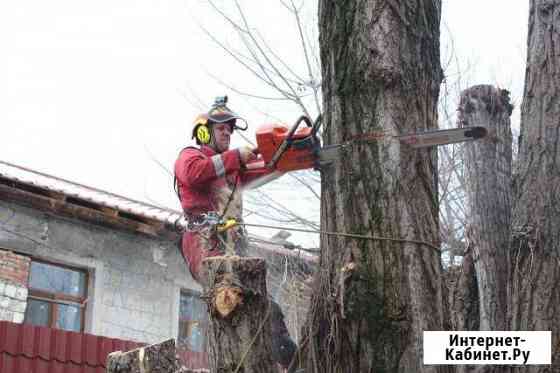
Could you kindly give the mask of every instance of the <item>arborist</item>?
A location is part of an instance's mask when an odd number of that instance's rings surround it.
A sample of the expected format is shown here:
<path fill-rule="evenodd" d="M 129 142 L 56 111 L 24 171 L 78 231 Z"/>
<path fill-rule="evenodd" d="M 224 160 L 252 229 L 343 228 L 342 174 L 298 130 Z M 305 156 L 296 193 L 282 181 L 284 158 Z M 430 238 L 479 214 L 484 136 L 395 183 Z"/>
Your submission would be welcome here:
<path fill-rule="evenodd" d="M 175 185 L 186 219 L 191 227 L 183 233 L 181 248 L 194 280 L 201 282 L 201 262 L 207 257 L 228 254 L 247 255 L 247 234 L 244 226 L 239 224 L 242 220 L 242 191 L 244 185 L 271 172 L 268 168 L 258 172 L 247 173 L 244 165 L 257 158 L 256 149 L 246 146 L 230 149 L 230 139 L 234 130 L 247 130 L 247 122 L 227 107 L 227 96 L 218 97 L 210 110 L 197 116 L 192 131 L 192 137 L 199 147 L 186 147 L 180 153 L 175 163 Z M 290 338 L 283 320 L 283 314 L 273 315 L 273 351 L 282 351 L 284 357 L 275 352 L 273 357 L 277 362 L 291 360 L 291 356 L 285 357 L 287 351 L 295 352 L 295 344 Z M 238 223 L 228 229 L 217 230 L 215 223 L 229 220 Z M 281 312 L 278 306 L 271 307 L 273 313 Z M 244 126 L 239 126 L 240 122 L 244 122 Z"/>

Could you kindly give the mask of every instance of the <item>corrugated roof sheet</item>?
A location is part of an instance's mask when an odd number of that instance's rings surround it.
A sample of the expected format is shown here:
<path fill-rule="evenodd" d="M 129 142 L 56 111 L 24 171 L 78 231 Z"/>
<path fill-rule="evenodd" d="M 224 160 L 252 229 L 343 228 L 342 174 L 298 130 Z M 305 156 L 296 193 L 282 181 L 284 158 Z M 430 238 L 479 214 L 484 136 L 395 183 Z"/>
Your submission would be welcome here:
<path fill-rule="evenodd" d="M 107 355 L 114 351 L 127 351 L 145 345 L 140 343 L 73 332 L 25 324 L 19 324 L 0 320 L 0 373 L 70 373 L 79 372 L 104 373 Z"/>
<path fill-rule="evenodd" d="M 138 215 L 150 219 L 154 219 L 171 225 L 180 224 L 183 219 L 183 214 L 179 211 L 173 210 L 130 199 L 119 195 L 83 185 L 60 178 L 1 161 L 0 162 L 0 177 L 59 193 L 69 196 L 82 199 L 106 207 L 112 208 L 129 213 Z"/>

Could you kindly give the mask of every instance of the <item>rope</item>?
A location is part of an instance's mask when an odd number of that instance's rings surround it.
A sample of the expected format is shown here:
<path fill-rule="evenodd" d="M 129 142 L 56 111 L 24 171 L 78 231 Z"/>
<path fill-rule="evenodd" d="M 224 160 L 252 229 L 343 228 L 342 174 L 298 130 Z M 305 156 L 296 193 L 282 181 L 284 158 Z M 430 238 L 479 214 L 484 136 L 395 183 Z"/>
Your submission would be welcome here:
<path fill-rule="evenodd" d="M 382 241 L 387 241 L 405 243 L 410 243 L 423 245 L 431 248 L 440 254 L 442 253 L 439 247 L 431 243 L 425 241 L 419 240 L 414 240 L 408 239 L 387 237 L 367 235 L 356 234 L 336 232 L 325 231 L 321 230 L 316 230 L 296 228 L 291 228 L 274 226 L 268 225 L 257 224 L 241 223 L 237 224 L 249 227 L 253 227 L 275 229 L 308 233 L 312 233 L 344 237 L 360 239 L 364 239 Z"/>

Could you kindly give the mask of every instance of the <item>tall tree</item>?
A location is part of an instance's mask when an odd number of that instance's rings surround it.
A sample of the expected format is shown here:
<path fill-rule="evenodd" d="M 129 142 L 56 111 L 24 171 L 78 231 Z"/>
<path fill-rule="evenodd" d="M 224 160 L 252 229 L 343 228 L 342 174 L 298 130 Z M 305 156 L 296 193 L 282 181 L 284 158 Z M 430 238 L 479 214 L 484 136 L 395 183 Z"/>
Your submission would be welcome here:
<path fill-rule="evenodd" d="M 442 269 L 438 249 L 437 155 L 434 149 L 411 150 L 390 139 L 392 135 L 437 128 L 437 102 L 442 75 L 439 54 L 439 33 L 441 2 L 424 0 L 409 2 L 351 0 L 345 1 L 324 0 L 319 2 L 319 17 L 324 118 L 324 143 L 330 144 L 358 138 L 372 132 L 385 134 L 384 139 L 374 144 L 351 147 L 340 161 L 322 174 L 322 225 L 326 230 L 389 237 L 395 239 L 348 239 L 331 236 L 321 238 L 321 266 L 317 278 L 317 290 L 312 300 L 309 336 L 306 346 L 307 372 L 360 372 L 383 371 L 431 372 L 446 371 L 448 367 L 424 366 L 422 360 L 422 331 L 445 328 L 442 282 Z"/>
<path fill-rule="evenodd" d="M 512 250 L 512 269 L 511 288 L 512 294 L 511 327 L 515 330 L 552 330 L 552 354 L 554 371 L 560 370 L 560 278 L 560 87 L 560 0 L 530 0 L 526 75 L 523 102 L 521 108 L 521 132 L 519 142 L 518 170 L 515 181 L 517 199 L 513 215 L 514 243 Z M 539 372 L 550 371 L 545 367 L 534 366 L 520 369 L 524 371 Z"/>

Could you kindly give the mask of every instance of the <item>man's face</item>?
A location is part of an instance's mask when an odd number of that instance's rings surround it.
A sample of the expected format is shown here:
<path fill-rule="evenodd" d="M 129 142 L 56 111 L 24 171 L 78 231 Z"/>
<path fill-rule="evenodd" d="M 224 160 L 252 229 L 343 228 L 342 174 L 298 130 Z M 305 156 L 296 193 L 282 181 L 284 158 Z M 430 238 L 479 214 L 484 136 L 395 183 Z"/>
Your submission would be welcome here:
<path fill-rule="evenodd" d="M 226 152 L 229 148 L 231 135 L 232 133 L 232 126 L 228 123 L 215 123 L 212 128 L 214 136 L 214 140 L 215 150 L 219 153 Z"/>

